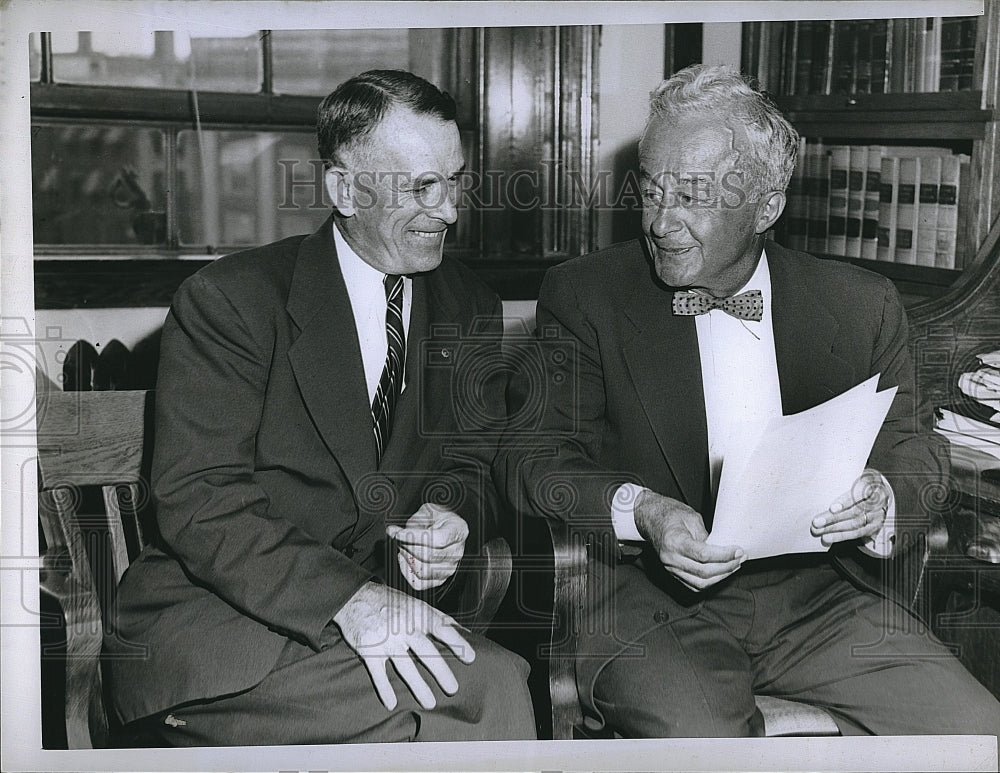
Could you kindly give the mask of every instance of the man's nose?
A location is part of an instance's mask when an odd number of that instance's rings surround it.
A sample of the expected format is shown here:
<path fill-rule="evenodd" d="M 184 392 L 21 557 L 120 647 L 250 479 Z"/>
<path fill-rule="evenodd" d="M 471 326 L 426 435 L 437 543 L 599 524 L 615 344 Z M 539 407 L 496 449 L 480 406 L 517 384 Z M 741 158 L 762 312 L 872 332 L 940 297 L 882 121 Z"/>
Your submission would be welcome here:
<path fill-rule="evenodd" d="M 449 187 L 448 191 L 434 213 L 436 217 L 448 225 L 454 224 L 457 220 L 457 192 L 453 187 Z"/>
<path fill-rule="evenodd" d="M 677 207 L 667 203 L 669 198 L 667 197 L 652 217 L 649 228 L 651 235 L 655 238 L 661 238 L 681 228 L 681 224 Z"/>

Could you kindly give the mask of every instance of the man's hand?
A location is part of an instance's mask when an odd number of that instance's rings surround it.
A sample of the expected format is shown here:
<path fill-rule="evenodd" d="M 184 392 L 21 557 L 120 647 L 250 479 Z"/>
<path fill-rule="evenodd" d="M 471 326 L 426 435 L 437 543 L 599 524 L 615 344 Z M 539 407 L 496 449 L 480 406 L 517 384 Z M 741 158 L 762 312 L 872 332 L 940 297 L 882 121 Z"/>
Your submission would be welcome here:
<path fill-rule="evenodd" d="M 396 541 L 399 547 L 397 558 L 402 575 L 415 590 L 421 591 L 439 586 L 454 574 L 464 554 L 464 546 L 469 533 L 468 525 L 459 515 L 429 503 L 424 503 L 417 512 L 408 519 L 405 526 L 389 525 L 386 529 L 387 535 Z"/>
<path fill-rule="evenodd" d="M 885 522 L 890 494 L 883 477 L 875 470 L 869 468 L 864 471 L 855 482 L 850 491 L 841 496 L 831 504 L 827 512 L 819 515 L 812 520 L 810 532 L 815 536 L 820 537 L 823 545 L 828 547 L 839 542 L 868 539 L 878 533 Z"/>
<path fill-rule="evenodd" d="M 688 506 L 676 500 L 644 489 L 637 499 L 634 511 L 636 526 L 641 535 L 654 546 L 664 567 L 692 590 L 703 590 L 715 584 L 739 569 L 745 556 L 744 550 L 736 546 L 716 546 L 706 544 L 707 534 L 701 515 Z"/>
<path fill-rule="evenodd" d="M 397 700 L 386 670 L 387 662 L 391 662 L 418 702 L 426 709 L 433 709 L 436 704 L 434 694 L 423 678 L 414 661 L 413 655 L 425 666 L 446 694 L 453 695 L 458 691 L 458 683 L 448 664 L 434 643 L 432 637 L 444 644 L 464 663 L 471 663 L 475 657 L 473 648 L 456 629 L 457 623 L 449 616 L 421 601 L 389 587 L 370 581 L 361 587 L 333 618 L 347 644 L 361 657 L 372 678 L 379 698 L 390 711 L 396 707 Z"/>

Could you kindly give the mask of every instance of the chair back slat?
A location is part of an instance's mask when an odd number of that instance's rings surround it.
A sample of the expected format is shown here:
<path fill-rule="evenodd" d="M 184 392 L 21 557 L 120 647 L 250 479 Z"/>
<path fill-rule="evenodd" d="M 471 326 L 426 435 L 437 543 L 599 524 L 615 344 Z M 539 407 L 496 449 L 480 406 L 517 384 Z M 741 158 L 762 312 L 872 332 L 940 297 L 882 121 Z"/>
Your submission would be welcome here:
<path fill-rule="evenodd" d="M 137 555 L 144 543 L 142 536 L 142 530 L 135 507 L 140 498 L 140 487 L 136 484 L 102 486 L 108 530 L 111 544 L 111 556 L 116 584 L 120 581 L 132 558 Z"/>
<path fill-rule="evenodd" d="M 66 632 L 65 659 L 65 700 L 64 715 L 68 748 L 92 748 L 105 746 L 108 736 L 108 726 L 103 704 L 103 691 L 100 658 L 103 635 L 102 616 L 90 563 L 76 516 L 77 501 L 71 489 L 60 488 L 50 491 L 42 491 L 39 496 L 39 514 L 47 544 L 41 572 L 41 589 L 55 600 L 62 610 Z M 53 655 L 43 651 L 43 657 Z"/>

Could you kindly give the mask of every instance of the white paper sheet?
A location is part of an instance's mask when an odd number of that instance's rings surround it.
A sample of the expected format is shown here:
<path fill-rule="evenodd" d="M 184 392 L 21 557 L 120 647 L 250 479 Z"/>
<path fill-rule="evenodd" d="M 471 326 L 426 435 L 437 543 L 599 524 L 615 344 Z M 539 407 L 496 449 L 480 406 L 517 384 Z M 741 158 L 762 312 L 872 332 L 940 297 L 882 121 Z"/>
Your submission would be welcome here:
<path fill-rule="evenodd" d="M 826 551 L 826 547 L 810 533 L 810 521 L 850 488 L 862 471 L 897 390 L 893 387 L 877 393 L 878 374 L 841 395 L 799 414 L 774 418 L 764 427 L 747 427 L 733 433 L 734 441 L 728 445 L 721 475 L 712 532 L 707 541 L 717 545 L 740 545 L 750 559 L 793 553 Z"/>

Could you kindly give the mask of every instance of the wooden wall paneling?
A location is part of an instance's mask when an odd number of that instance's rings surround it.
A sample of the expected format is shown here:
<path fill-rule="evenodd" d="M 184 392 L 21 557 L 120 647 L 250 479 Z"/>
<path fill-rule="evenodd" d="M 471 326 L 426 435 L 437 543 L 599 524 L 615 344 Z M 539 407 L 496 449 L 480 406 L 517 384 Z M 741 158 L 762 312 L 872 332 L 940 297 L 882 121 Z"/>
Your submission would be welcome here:
<path fill-rule="evenodd" d="M 500 194 L 500 207 L 487 206 L 483 214 L 484 260 L 553 259 L 575 256 L 593 249 L 593 209 L 566 207 L 575 185 L 589 191 L 593 186 L 597 115 L 595 109 L 597 31 L 591 27 L 487 29 L 484 33 L 484 81 L 480 123 L 484 171 Z"/>
<path fill-rule="evenodd" d="M 557 175 L 552 189 L 556 192 L 551 215 L 556 221 L 557 238 L 552 246 L 554 254 L 579 255 L 596 248 L 596 215 L 593 211 L 601 202 L 591 198 L 596 182 L 594 178 L 597 146 L 598 98 L 595 85 L 598 79 L 597 64 L 600 30 L 593 27 L 570 27 L 559 30 L 561 59 L 559 70 L 560 87 L 558 136 L 559 140 L 559 164 L 553 168 Z"/>

